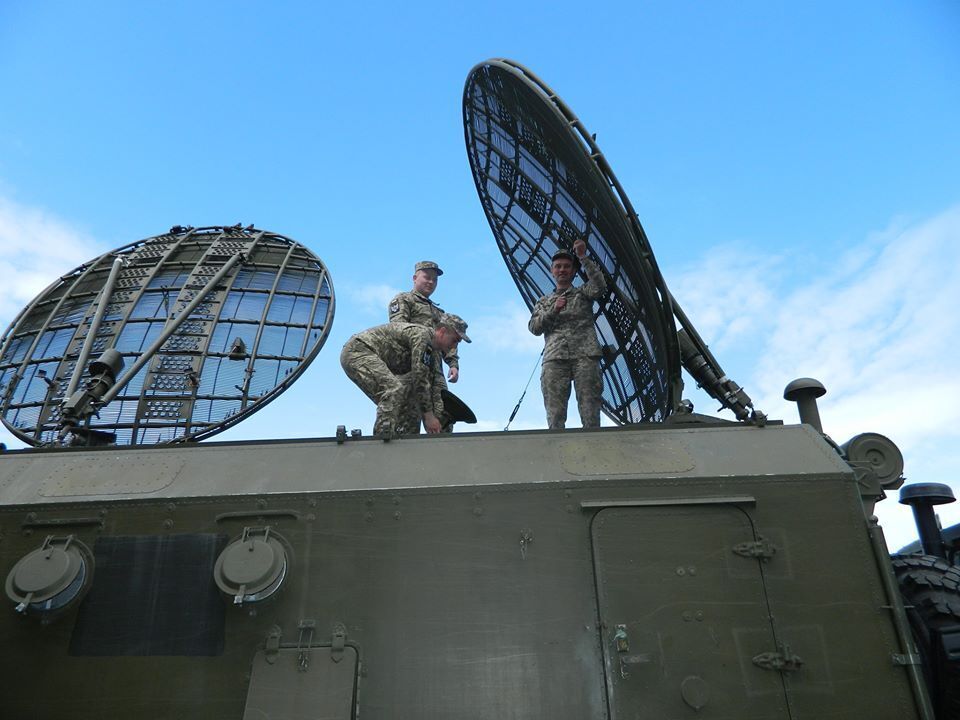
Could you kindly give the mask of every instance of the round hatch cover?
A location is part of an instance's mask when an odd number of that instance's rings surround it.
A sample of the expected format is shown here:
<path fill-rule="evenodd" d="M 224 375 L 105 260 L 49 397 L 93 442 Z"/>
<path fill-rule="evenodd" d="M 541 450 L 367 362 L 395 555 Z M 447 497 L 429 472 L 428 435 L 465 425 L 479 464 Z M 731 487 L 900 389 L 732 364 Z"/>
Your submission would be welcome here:
<path fill-rule="evenodd" d="M 233 597 L 236 604 L 243 602 L 254 602 L 270 596 L 278 589 L 285 576 L 287 564 L 287 555 L 283 546 L 268 528 L 262 535 L 244 531 L 244 535 L 226 547 L 217 560 L 214 570 L 215 581 L 222 591 Z"/>
<path fill-rule="evenodd" d="M 17 610 L 52 611 L 63 607 L 76 598 L 83 586 L 87 573 L 87 563 L 84 557 L 84 547 L 71 537 L 59 539 L 48 537 L 42 547 L 29 553 L 19 560 L 7 576 L 6 591 L 9 598 L 18 604 Z"/>

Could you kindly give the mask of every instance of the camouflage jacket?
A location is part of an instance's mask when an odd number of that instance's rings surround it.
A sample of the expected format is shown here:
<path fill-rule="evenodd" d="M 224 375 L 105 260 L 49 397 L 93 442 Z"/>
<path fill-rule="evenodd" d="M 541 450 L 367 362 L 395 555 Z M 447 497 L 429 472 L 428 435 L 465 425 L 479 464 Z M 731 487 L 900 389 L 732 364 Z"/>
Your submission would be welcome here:
<path fill-rule="evenodd" d="M 415 291 L 398 293 L 388 304 L 388 315 L 390 323 L 399 322 L 414 323 L 431 329 L 435 329 L 444 310 L 431 300 Z M 443 358 L 449 366 L 459 368 L 459 358 L 456 351 L 452 351 Z"/>
<path fill-rule="evenodd" d="M 544 361 L 601 356 L 601 349 L 597 340 L 593 322 L 594 316 L 593 303 L 605 296 L 607 285 L 603 273 L 592 260 L 584 257 L 582 264 L 589 281 L 583 285 L 562 291 L 557 290 L 538 299 L 527 327 L 533 334 L 545 336 Z M 559 296 L 566 296 L 566 306 L 558 313 L 553 310 Z"/>
<path fill-rule="evenodd" d="M 443 411 L 442 388 L 442 370 L 438 354 L 432 346 L 433 331 L 418 324 L 397 322 L 376 326 L 356 334 L 350 340 L 365 346 L 377 355 L 387 366 L 394 375 L 405 375 L 411 372 L 412 392 L 421 413 L 430 411 L 439 417 Z"/>

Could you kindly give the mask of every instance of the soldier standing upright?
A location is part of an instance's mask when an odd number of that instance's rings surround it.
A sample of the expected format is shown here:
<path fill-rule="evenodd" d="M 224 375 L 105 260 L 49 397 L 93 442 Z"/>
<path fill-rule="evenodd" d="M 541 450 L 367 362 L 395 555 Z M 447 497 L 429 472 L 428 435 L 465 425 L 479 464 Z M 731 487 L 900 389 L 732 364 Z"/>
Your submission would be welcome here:
<path fill-rule="evenodd" d="M 436 289 L 439 277 L 443 272 L 436 262 L 425 260 L 416 263 L 413 278 L 413 290 L 397 294 L 388 304 L 388 316 L 391 323 L 405 322 L 417 324 L 432 329 L 436 328 L 445 311 L 429 298 Z M 437 379 L 441 391 L 447 388 L 443 372 L 443 361 L 449 366 L 449 382 L 457 383 L 459 372 L 459 356 L 455 348 L 441 357 L 438 366 L 439 377 Z M 410 433 L 419 432 L 419 417 L 414 414 L 400 420 Z M 446 427 L 450 418 L 446 414 L 439 416 L 442 425 Z"/>
<path fill-rule="evenodd" d="M 442 380 L 439 356 L 456 349 L 459 340 L 470 341 L 466 334 L 466 323 L 456 315 L 443 314 L 434 330 L 411 323 L 390 323 L 374 327 L 354 335 L 346 342 L 341 353 L 341 365 L 348 376 L 377 406 L 374 434 L 387 435 L 418 432 L 421 419 L 428 433 L 440 433 L 443 405 L 438 378 Z"/>
<path fill-rule="evenodd" d="M 581 238 L 573 244 L 574 253 L 562 249 L 552 256 L 551 272 L 556 284 L 555 292 L 538 299 L 527 328 L 534 334 L 546 336 L 541 378 L 542 391 L 549 429 L 565 428 L 571 381 L 575 389 L 582 427 L 599 427 L 602 384 L 599 362 L 601 352 L 594 327 L 593 303 L 603 297 L 606 291 L 606 280 L 598 266 L 586 256 L 586 244 Z M 578 288 L 571 285 L 581 265 L 586 271 L 588 282 Z"/>
<path fill-rule="evenodd" d="M 434 261 L 421 261 L 416 263 L 413 278 L 413 290 L 400 293 L 389 302 L 388 313 L 390 322 L 407 322 L 421 325 L 432 329 L 436 327 L 445 311 L 430 299 L 438 284 L 438 278 L 444 273 Z M 449 368 L 449 379 L 451 383 L 457 383 L 459 372 L 459 358 L 455 349 L 443 357 Z"/>

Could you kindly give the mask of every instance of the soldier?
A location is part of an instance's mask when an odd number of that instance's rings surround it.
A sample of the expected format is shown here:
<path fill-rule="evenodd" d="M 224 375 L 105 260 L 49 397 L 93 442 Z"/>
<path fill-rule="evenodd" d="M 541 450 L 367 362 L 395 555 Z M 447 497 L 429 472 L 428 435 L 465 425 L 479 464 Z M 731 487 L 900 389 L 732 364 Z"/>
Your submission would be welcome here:
<path fill-rule="evenodd" d="M 389 435 L 418 431 L 421 418 L 428 433 L 440 433 L 441 424 L 438 418 L 444 408 L 440 392 L 442 377 L 439 355 L 455 350 L 460 340 L 471 342 L 466 333 L 467 324 L 457 315 L 443 314 L 433 330 L 411 323 L 396 322 L 374 327 L 354 335 L 345 343 L 341 355 L 341 365 L 348 376 L 377 406 L 374 434 Z M 411 418 L 415 419 L 415 427 L 409 427 Z"/>
<path fill-rule="evenodd" d="M 603 297 L 606 291 L 606 281 L 602 272 L 596 264 L 586 256 L 586 244 L 581 238 L 573 244 L 574 254 L 561 249 L 552 256 L 551 272 L 556 284 L 555 292 L 540 298 L 534 308 L 528 327 L 533 334 L 546 336 L 541 378 L 542 391 L 549 429 L 561 429 L 565 427 L 571 381 L 575 389 L 582 427 L 599 427 L 602 384 L 599 363 L 601 351 L 593 325 L 593 303 Z M 572 283 L 582 263 L 589 282 L 579 287 L 573 287 Z"/>
<path fill-rule="evenodd" d="M 444 273 L 434 261 L 421 261 L 416 263 L 413 278 L 413 290 L 396 295 L 391 301 L 388 307 L 389 322 L 406 322 L 418 324 L 432 329 L 436 327 L 444 311 L 430 299 L 437 286 L 438 278 Z M 459 372 L 459 358 L 455 350 L 443 357 L 449 368 L 449 382 L 457 383 Z"/>

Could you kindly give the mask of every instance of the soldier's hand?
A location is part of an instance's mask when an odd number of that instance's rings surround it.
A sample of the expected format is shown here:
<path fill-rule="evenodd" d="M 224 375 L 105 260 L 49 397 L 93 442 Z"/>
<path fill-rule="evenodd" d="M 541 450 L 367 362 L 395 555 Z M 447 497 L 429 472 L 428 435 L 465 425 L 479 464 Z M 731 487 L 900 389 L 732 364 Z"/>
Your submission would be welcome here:
<path fill-rule="evenodd" d="M 459 376 L 459 372 L 457 367 L 450 367 L 449 369 L 448 378 L 450 383 L 456 383 Z"/>
<path fill-rule="evenodd" d="M 435 415 L 431 412 L 425 412 L 423 418 L 423 423 L 427 433 L 430 434 L 438 434 L 441 430 L 441 424 Z"/>
<path fill-rule="evenodd" d="M 578 258 L 583 259 L 586 254 L 586 242 L 582 239 L 577 239 L 573 245 L 573 249 Z"/>
<path fill-rule="evenodd" d="M 554 312 L 558 313 L 564 309 L 566 305 L 566 296 L 561 296 L 556 299 L 554 306 Z"/>

